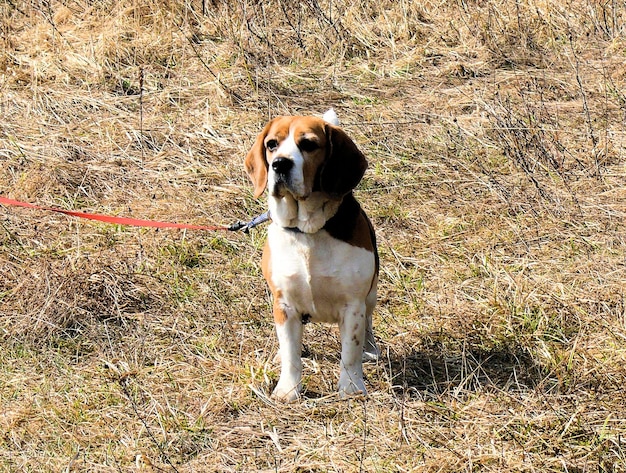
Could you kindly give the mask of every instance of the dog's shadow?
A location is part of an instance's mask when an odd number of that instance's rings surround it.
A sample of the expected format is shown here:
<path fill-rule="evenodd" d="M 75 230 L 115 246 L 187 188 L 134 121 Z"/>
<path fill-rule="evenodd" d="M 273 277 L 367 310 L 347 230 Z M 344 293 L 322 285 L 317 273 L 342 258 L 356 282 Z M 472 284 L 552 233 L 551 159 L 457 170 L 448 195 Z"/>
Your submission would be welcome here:
<path fill-rule="evenodd" d="M 476 392 L 487 389 L 495 389 L 501 391 L 524 391 L 536 387 L 545 374 L 540 366 L 520 347 L 502 347 L 495 349 L 485 350 L 465 344 L 459 349 L 446 350 L 442 347 L 426 347 L 399 354 L 390 353 L 379 362 L 387 363 L 386 370 L 393 390 L 396 395 L 424 398 L 438 397 L 445 394 L 457 395 L 466 392 Z"/>
<path fill-rule="evenodd" d="M 424 399 L 435 399 L 447 394 L 455 396 L 465 393 L 478 392 L 491 389 L 510 392 L 531 390 L 537 387 L 546 376 L 545 367 L 540 366 L 523 347 L 514 344 L 498 346 L 489 350 L 482 348 L 481 344 L 439 333 L 434 336 L 424 335 L 424 342 L 407 351 L 402 351 L 379 340 L 381 355 L 378 361 L 364 363 L 366 385 L 371 392 L 390 390 L 398 397 Z M 317 337 L 310 337 L 303 347 L 303 357 L 316 363 L 327 363 L 327 367 L 337 366 L 340 362 L 340 343 L 336 334 L 316 333 Z M 328 374 L 318 373 L 312 377 L 303 394 L 306 399 L 317 399 L 334 390 L 334 382 Z"/>

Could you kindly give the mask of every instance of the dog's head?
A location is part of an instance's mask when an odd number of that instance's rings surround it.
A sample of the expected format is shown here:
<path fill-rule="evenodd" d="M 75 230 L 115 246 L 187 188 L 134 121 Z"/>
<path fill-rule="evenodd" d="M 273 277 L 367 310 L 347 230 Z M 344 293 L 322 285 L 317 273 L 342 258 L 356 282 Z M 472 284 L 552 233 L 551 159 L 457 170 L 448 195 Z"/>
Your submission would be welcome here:
<path fill-rule="evenodd" d="M 271 196 L 279 198 L 289 194 L 296 200 L 305 200 L 314 192 L 322 192 L 334 199 L 339 199 L 354 189 L 361 179 L 367 167 L 366 159 L 353 142 L 342 129 L 320 118 L 308 116 L 304 117 L 282 116 L 270 121 L 258 136 L 252 148 L 247 155 L 245 161 L 245 169 L 253 183 L 255 197 L 259 197 L 267 186 Z"/>

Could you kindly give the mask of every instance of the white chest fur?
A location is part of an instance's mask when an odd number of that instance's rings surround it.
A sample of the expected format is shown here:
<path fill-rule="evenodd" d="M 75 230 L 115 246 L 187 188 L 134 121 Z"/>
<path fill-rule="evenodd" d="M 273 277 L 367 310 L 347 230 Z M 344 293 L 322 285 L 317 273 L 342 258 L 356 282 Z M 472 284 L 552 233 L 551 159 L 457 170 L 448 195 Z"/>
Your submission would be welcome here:
<path fill-rule="evenodd" d="M 271 274 L 272 282 L 282 295 L 282 301 L 290 310 L 300 314 L 309 314 L 312 321 L 340 323 L 341 312 L 347 306 L 366 299 L 375 275 L 375 257 L 373 252 L 336 239 L 323 230 L 310 234 L 284 229 L 275 222 L 268 228 L 268 241 L 271 253 Z"/>

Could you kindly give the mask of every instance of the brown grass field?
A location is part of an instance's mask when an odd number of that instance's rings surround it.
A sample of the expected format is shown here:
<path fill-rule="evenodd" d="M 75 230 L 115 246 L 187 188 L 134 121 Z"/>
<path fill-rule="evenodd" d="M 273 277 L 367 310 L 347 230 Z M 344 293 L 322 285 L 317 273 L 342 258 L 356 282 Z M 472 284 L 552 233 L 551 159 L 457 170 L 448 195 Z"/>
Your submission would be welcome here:
<path fill-rule="evenodd" d="M 210 225 L 248 219 L 264 210 L 264 200 L 255 200 L 241 163 L 265 120 L 278 114 L 320 114 L 332 106 L 371 164 L 356 193 L 377 227 L 382 267 L 375 327 L 384 357 L 365 366 L 370 398 L 342 400 L 335 395 L 340 344 L 336 327 L 306 325 L 304 394 L 302 402 L 278 406 L 269 397 L 278 372 L 270 298 L 259 269 L 265 227 L 244 233 L 145 229 L 106 224 L 16 207 L 0 207 L 0 471 L 15 472 L 626 472 L 626 4 L 620 0 L 350 1 L 220 0 L 0 1 L 0 195 L 46 206 L 123 216 Z"/>

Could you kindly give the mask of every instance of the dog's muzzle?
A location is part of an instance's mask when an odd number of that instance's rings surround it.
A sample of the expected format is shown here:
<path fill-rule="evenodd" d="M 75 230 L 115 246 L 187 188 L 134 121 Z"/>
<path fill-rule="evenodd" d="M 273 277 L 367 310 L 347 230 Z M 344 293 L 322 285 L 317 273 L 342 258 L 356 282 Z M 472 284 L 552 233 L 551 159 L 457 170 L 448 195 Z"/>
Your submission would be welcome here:
<path fill-rule="evenodd" d="M 282 157 L 278 157 L 272 161 L 271 166 L 274 175 L 272 193 L 276 197 L 282 197 L 282 190 L 292 191 L 291 186 L 291 172 L 294 166 L 294 161 L 288 158 Z"/>

